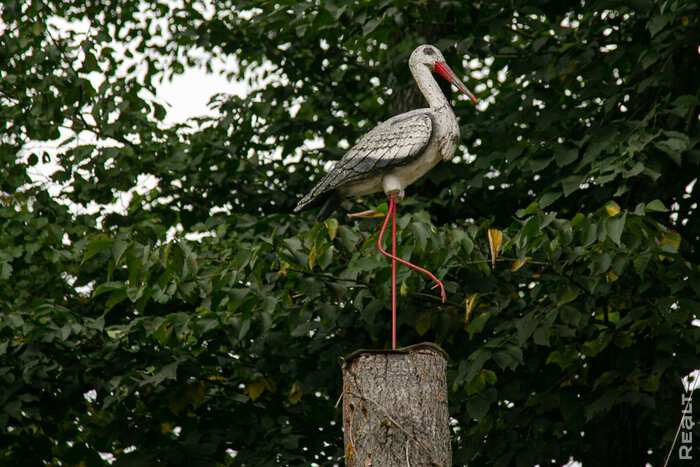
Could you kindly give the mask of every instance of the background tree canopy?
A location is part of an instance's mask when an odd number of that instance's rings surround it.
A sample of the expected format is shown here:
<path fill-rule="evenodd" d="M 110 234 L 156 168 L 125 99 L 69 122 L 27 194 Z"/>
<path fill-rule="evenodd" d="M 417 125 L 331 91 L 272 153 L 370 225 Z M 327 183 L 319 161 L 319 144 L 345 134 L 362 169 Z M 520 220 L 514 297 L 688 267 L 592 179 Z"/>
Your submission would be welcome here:
<path fill-rule="evenodd" d="M 315 225 L 312 213 L 290 214 L 298 199 L 322 176 L 325 167 L 375 123 L 422 103 L 408 72 L 407 55 L 422 42 L 437 45 L 483 103 L 479 106 L 452 95 L 463 138 L 453 163 L 442 163 L 410 189 L 400 207 L 399 254 L 436 272 L 445 282 L 449 301 L 442 305 L 421 276 L 400 268 L 400 345 L 432 340 L 449 352 L 449 395 L 455 465 L 566 464 L 571 458 L 593 465 L 660 465 L 670 447 L 681 412 L 682 377 L 700 366 L 699 298 L 697 180 L 699 171 L 700 13 L 697 2 L 488 0 L 476 2 L 404 1 L 329 2 L 93 0 L 7 0 L 0 7 L 0 457 L 2 464 L 209 464 L 262 465 L 342 462 L 339 357 L 359 348 L 386 347 L 389 335 L 389 264 L 375 249 L 379 220 L 350 221 L 343 215 Z M 162 123 L 167 110 L 153 99 L 157 84 L 191 66 L 211 67 L 223 60 L 232 79 L 246 79 L 256 90 L 244 98 L 220 95 L 211 102 L 221 115 L 171 127 Z M 491 266 L 487 229 L 501 230 L 504 240 L 495 268 Z M 32 182 L 28 174 L 41 161 L 58 165 L 49 182 Z M 344 204 L 352 211 L 384 202 L 382 194 Z M 153 190 L 136 190 L 146 179 L 153 182 Z"/>

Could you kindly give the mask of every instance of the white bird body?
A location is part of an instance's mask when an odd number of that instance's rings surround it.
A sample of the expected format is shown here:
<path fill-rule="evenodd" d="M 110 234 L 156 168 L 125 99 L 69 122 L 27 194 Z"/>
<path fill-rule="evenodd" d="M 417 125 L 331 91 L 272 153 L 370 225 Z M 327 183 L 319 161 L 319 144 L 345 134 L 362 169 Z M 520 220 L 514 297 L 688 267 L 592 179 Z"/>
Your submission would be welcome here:
<path fill-rule="evenodd" d="M 422 45 L 414 51 L 409 60 L 409 67 L 428 104 L 428 108 L 414 110 L 393 117 L 378 125 L 362 137 L 298 204 L 294 211 L 303 210 L 324 203 L 317 220 L 324 220 L 346 198 L 361 196 L 382 191 L 400 201 L 404 195 L 404 189 L 425 174 L 441 160 L 450 160 L 455 151 L 460 137 L 458 124 L 454 112 L 431 73 L 435 70 L 475 101 L 474 97 L 447 66 L 439 50 L 429 45 Z"/>

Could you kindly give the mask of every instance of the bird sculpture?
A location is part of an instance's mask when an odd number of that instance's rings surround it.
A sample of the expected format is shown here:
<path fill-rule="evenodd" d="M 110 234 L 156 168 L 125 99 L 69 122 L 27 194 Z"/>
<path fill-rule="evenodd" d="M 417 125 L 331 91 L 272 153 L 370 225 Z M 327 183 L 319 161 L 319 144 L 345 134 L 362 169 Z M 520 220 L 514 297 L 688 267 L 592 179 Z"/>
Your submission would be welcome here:
<path fill-rule="evenodd" d="M 362 196 L 382 191 L 389 197 L 389 207 L 378 240 L 379 252 L 392 259 L 392 348 L 396 349 L 396 261 L 429 275 L 441 289 L 442 301 L 446 299 L 444 288 L 439 280 L 431 273 L 396 256 L 396 203 L 404 198 L 405 188 L 420 178 L 441 160 L 449 161 L 455 152 L 460 136 L 459 127 L 453 110 L 432 74 L 434 70 L 476 103 L 477 99 L 448 66 L 440 50 L 431 45 L 421 45 L 414 50 L 409 59 L 409 68 L 429 107 L 410 111 L 393 117 L 375 127 L 362 137 L 296 206 L 295 212 L 321 206 L 316 220 L 324 221 L 345 199 Z M 382 239 L 390 217 L 392 221 L 392 254 L 387 253 L 382 247 Z"/>
<path fill-rule="evenodd" d="M 460 135 L 456 117 L 449 103 L 432 74 L 434 70 L 476 103 L 476 98 L 448 66 L 442 54 L 435 46 L 421 45 L 414 50 L 409 59 L 410 70 L 429 107 L 399 114 L 380 124 L 364 135 L 296 206 L 295 212 L 321 206 L 316 220 L 323 221 L 347 198 L 357 197 L 383 191 L 397 202 L 403 199 L 406 187 L 424 175 L 441 160 L 450 160 L 456 149 Z"/>

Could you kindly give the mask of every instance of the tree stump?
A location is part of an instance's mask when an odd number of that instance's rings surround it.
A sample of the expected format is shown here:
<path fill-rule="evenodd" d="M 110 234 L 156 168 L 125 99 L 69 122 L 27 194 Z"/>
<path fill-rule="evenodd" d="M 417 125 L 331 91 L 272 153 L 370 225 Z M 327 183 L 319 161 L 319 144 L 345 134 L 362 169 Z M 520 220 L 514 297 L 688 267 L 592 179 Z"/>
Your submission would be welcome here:
<path fill-rule="evenodd" d="M 451 466 L 450 436 L 446 376 L 447 354 L 438 346 L 428 342 L 393 351 L 363 350 L 352 353 L 343 364 L 343 412 L 346 466 Z"/>

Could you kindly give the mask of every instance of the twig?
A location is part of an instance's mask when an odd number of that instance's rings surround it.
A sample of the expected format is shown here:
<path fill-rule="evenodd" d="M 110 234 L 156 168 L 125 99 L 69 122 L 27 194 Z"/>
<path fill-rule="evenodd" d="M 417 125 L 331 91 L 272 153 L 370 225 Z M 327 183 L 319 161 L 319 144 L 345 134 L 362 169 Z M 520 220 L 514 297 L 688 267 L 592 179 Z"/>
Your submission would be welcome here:
<path fill-rule="evenodd" d="M 343 391 L 338 398 L 334 407 L 336 409 L 337 409 L 342 399 L 345 394 L 345 392 Z"/>
<path fill-rule="evenodd" d="M 431 294 L 420 292 L 409 292 L 406 296 L 422 299 L 428 299 L 434 301 L 440 302 L 446 306 L 461 307 L 464 305 L 462 304 L 453 302 L 448 300 L 443 303 L 441 297 Z"/>

